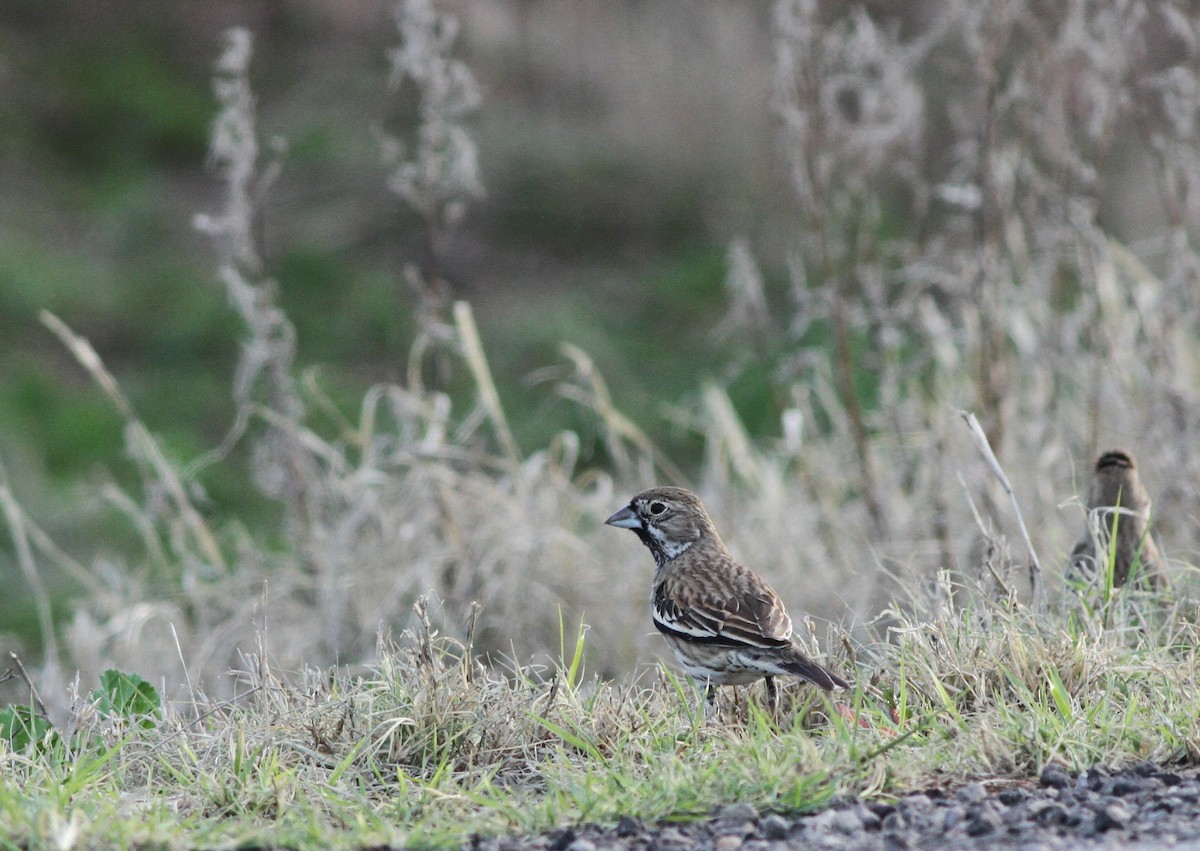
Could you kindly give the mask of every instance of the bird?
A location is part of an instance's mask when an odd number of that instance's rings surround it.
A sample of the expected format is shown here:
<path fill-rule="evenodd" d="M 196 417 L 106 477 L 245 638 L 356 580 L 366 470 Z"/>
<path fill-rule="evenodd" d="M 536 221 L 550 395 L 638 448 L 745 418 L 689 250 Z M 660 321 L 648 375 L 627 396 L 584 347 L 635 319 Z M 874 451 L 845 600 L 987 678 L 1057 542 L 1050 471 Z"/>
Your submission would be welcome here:
<path fill-rule="evenodd" d="M 849 688 L 849 682 L 807 657 L 792 640 L 793 624 L 780 598 L 764 579 L 735 560 L 726 548 L 698 495 L 679 487 L 656 487 L 638 494 L 605 521 L 608 525 L 632 530 L 653 555 L 656 564 L 651 593 L 652 624 L 661 633 L 684 671 L 705 689 L 706 717 L 713 717 L 718 686 L 748 684 L 765 679 L 768 709 L 774 716 L 778 698 L 775 676 L 796 676 L 830 692 L 834 687 Z"/>
<path fill-rule="evenodd" d="M 1136 583 L 1159 591 L 1166 586 L 1166 578 L 1162 572 L 1160 551 L 1148 530 L 1151 502 L 1140 479 L 1133 455 L 1124 449 L 1112 449 L 1102 453 L 1097 460 L 1087 499 L 1088 523 L 1069 556 L 1072 570 L 1086 577 L 1096 575 L 1099 568 L 1106 564 L 1111 551 L 1114 555 L 1112 583 L 1113 588 L 1124 586 L 1133 577 Z M 1115 548 L 1110 540 L 1115 522 L 1116 534 Z"/>

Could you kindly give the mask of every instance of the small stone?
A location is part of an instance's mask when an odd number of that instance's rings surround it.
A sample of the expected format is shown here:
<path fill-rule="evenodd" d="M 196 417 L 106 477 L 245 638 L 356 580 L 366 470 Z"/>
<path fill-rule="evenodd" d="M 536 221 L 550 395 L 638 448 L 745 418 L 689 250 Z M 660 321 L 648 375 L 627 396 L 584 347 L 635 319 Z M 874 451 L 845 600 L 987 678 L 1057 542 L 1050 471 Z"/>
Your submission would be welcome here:
<path fill-rule="evenodd" d="M 743 846 L 743 840 L 741 836 L 735 835 L 724 835 L 717 838 L 714 844 L 715 851 L 737 851 Z"/>
<path fill-rule="evenodd" d="M 679 829 L 675 827 L 666 827 L 659 834 L 653 844 L 658 847 L 674 847 L 687 848 L 692 847 L 695 843 Z"/>
<path fill-rule="evenodd" d="M 561 829 L 549 832 L 546 836 L 547 843 L 546 847 L 551 851 L 566 851 L 573 843 L 577 837 L 576 831 L 570 828 Z"/>
<path fill-rule="evenodd" d="M 854 834 L 862 829 L 862 822 L 857 813 L 849 809 L 840 809 L 835 812 L 831 825 L 834 831 L 847 835 Z"/>
<path fill-rule="evenodd" d="M 577 838 L 566 847 L 566 851 L 596 851 L 597 846 L 590 840 L 582 838 Z"/>
<path fill-rule="evenodd" d="M 757 823 L 745 821 L 733 821 L 722 819 L 717 819 L 710 824 L 710 830 L 714 836 L 735 836 L 742 840 L 754 835 L 757 829 Z"/>
<path fill-rule="evenodd" d="M 896 807 L 892 804 L 881 801 L 870 801 L 866 803 L 866 807 L 872 811 L 877 816 L 881 819 L 896 811 Z"/>
<path fill-rule="evenodd" d="M 932 807 L 932 801 L 928 795 L 921 793 L 915 793 L 904 798 L 902 802 L 905 807 L 918 812 L 924 812 L 929 811 Z"/>
<path fill-rule="evenodd" d="M 1011 787 L 998 792 L 997 799 L 1006 806 L 1011 807 L 1015 806 L 1025 800 L 1026 794 L 1022 789 Z"/>
<path fill-rule="evenodd" d="M 729 821 L 746 822 L 756 822 L 758 819 L 758 812 L 753 806 L 747 803 L 738 803 L 722 806 L 715 809 L 714 816 L 718 819 Z"/>
<path fill-rule="evenodd" d="M 887 832 L 882 837 L 885 849 L 888 851 L 906 851 L 912 847 L 911 841 L 907 835 L 899 832 Z"/>
<path fill-rule="evenodd" d="M 894 810 L 882 818 L 881 828 L 886 832 L 891 833 L 899 833 L 907 828 L 907 821 L 903 814 L 898 810 Z"/>
<path fill-rule="evenodd" d="M 1022 806 L 1014 806 L 1005 808 L 999 812 L 1003 823 L 1011 834 L 1025 832 L 1034 827 L 1029 810 Z"/>
<path fill-rule="evenodd" d="M 827 809 L 808 817 L 804 821 L 805 831 L 814 835 L 823 835 L 833 831 L 833 823 L 835 816 L 835 811 L 831 809 Z"/>
<path fill-rule="evenodd" d="M 871 832 L 877 831 L 880 827 L 881 819 L 872 808 L 861 804 L 854 809 L 858 817 L 864 830 Z"/>
<path fill-rule="evenodd" d="M 1172 796 L 1184 801 L 1194 801 L 1200 799 L 1200 782 L 1194 780 L 1186 780 L 1176 786 L 1172 789 Z"/>
<path fill-rule="evenodd" d="M 1028 802 L 1025 808 L 1029 815 L 1035 817 L 1045 810 L 1052 806 L 1056 806 L 1055 802 L 1045 797 L 1033 797 Z"/>
<path fill-rule="evenodd" d="M 1121 777 L 1115 779 L 1109 786 L 1108 793 L 1118 797 L 1123 797 L 1136 794 L 1142 791 L 1145 787 L 1145 781 L 1134 777 Z"/>
<path fill-rule="evenodd" d="M 1039 780 L 1040 786 L 1061 789 L 1065 789 L 1072 784 L 1072 778 L 1062 766 L 1055 764 L 1050 764 L 1045 767 L 1041 773 Z"/>
<path fill-rule="evenodd" d="M 972 783 L 964 786 L 956 791 L 955 798 L 965 804 L 976 804 L 981 802 L 989 797 L 986 789 L 980 783 Z"/>
<path fill-rule="evenodd" d="M 742 846 L 741 851 L 789 851 L 786 843 L 779 841 L 752 840 L 745 842 Z"/>
<path fill-rule="evenodd" d="M 1115 828 L 1123 828 L 1130 822 L 1131 814 L 1124 804 L 1118 801 L 1107 805 L 1096 814 L 1094 825 L 1096 832 L 1102 833 Z"/>
<path fill-rule="evenodd" d="M 642 832 L 643 826 L 639 819 L 627 816 L 621 818 L 616 827 L 615 832 L 618 837 L 624 838 L 636 835 Z"/>
<path fill-rule="evenodd" d="M 1136 826 L 1139 834 L 1143 835 L 1160 837 L 1169 832 L 1168 826 L 1173 824 L 1174 815 L 1170 808 L 1156 808 L 1147 811 L 1143 810 L 1137 813 Z M 1126 829 L 1133 829 L 1131 825 L 1127 824 Z"/>
<path fill-rule="evenodd" d="M 1109 772 L 1102 766 L 1093 766 L 1087 770 L 1086 779 L 1086 785 L 1088 789 L 1098 792 L 1102 790 L 1110 777 Z"/>
<path fill-rule="evenodd" d="M 943 816 L 942 830 L 945 832 L 951 832 L 961 824 L 965 818 L 965 812 L 961 806 L 951 806 L 946 809 Z"/>
<path fill-rule="evenodd" d="M 985 806 L 979 806 L 968 813 L 966 824 L 966 833 L 970 836 L 983 836 L 991 833 L 1001 826 L 1002 820 L 1000 816 L 993 808 Z"/>
<path fill-rule="evenodd" d="M 763 818 L 760 825 L 764 838 L 771 840 L 780 840 L 786 838 L 790 827 L 790 823 L 780 815 L 772 813 Z"/>

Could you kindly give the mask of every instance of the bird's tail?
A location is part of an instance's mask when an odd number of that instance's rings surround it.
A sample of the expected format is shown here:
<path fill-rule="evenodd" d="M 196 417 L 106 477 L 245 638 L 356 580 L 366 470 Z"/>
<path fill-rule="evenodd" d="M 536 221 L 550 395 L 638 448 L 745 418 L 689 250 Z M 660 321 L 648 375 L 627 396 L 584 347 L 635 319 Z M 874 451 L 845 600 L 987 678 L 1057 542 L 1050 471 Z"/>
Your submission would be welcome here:
<path fill-rule="evenodd" d="M 784 665 L 785 669 L 809 681 L 828 692 L 835 687 L 844 688 L 851 687 L 847 681 L 813 661 L 794 647 Z"/>

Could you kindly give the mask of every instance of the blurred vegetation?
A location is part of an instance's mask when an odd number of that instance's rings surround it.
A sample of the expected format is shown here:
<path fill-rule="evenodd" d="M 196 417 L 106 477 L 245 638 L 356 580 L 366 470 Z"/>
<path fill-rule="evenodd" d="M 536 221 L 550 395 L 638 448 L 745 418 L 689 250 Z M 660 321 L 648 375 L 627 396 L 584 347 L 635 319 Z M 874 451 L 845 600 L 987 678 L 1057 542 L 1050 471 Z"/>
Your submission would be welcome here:
<path fill-rule="evenodd" d="M 1057 514 L 1101 443 L 1133 441 L 1148 478 L 1191 469 L 1200 417 L 1186 384 L 1196 367 L 1193 241 L 1184 175 L 1196 166 L 1184 117 L 1197 67 L 1193 22 L 1170 5 L 988 8 L 961 0 L 943 17 L 917 1 L 883 9 L 804 0 L 706 4 L 628 2 L 445 4 L 462 22 L 453 50 L 479 82 L 479 106 L 461 119 L 476 148 L 484 191 L 452 225 L 402 201 L 383 151 L 385 138 L 415 139 L 428 123 L 412 91 L 389 87 L 389 54 L 399 41 L 391 3 L 110 4 L 16 0 L 0 8 L 0 352 L 0 457 L 20 506 L 108 588 L 69 643 L 91 648 L 90 628 L 117 636 L 135 603 L 185 610 L 203 658 L 251 617 L 240 606 L 268 572 L 285 603 L 330 625 L 312 658 L 342 659 L 381 618 L 392 618 L 412 592 L 489 601 L 480 632 L 502 647 L 513 571 L 539 569 L 547 606 L 594 613 L 596 560 L 610 546 L 591 537 L 606 485 L 639 486 L 677 466 L 740 528 L 742 552 L 758 554 L 795 588 L 822 588 L 813 609 L 872 617 L 886 600 L 885 576 L 925 579 L 1003 552 L 1004 509 L 953 411 L 976 409 L 999 457 L 1017 462 L 1017 497 L 1041 509 L 1035 536 L 1052 553 L 1061 534 Z M 226 463 L 188 466 L 223 440 L 240 413 L 229 380 L 246 362 L 248 313 L 233 309 L 217 268 L 228 260 L 193 223 L 225 207 L 219 158 L 210 151 L 214 67 L 231 24 L 254 34 L 250 79 L 262 171 L 282 166 L 251 222 L 263 268 L 248 275 L 297 332 L 287 378 L 303 388 L 305 416 L 264 404 L 278 419 L 234 445 Z M 228 549 L 237 592 L 218 587 L 203 554 L 172 543 L 188 510 L 163 498 L 162 474 L 124 444 L 125 422 L 37 317 L 51 311 L 91 344 L 188 485 L 187 497 Z M 496 446 L 497 416 L 473 408 L 482 388 L 468 357 L 409 361 L 412 344 L 431 332 L 448 351 L 466 339 L 447 309 L 458 298 L 469 302 L 521 457 Z M 1196 477 L 1180 472 L 1156 504 L 1187 558 L 1196 538 L 1186 519 Z M 620 671 L 640 654 L 614 599 L 594 637 Z M 264 488 L 251 471 L 284 441 L 300 464 L 291 496 Z M 35 644 L 29 601 L 17 593 L 0 602 L 0 629 L 21 649 Z M 425 539 L 394 519 L 429 510 L 429 491 L 439 495 Z M 100 496 L 109 482 L 146 504 L 122 507 Z M 0 544 L 0 576 L 19 576 L 8 538 Z M 379 404 L 386 427 L 359 419 L 369 398 Z M 595 373 L 560 348 L 567 341 L 590 356 Z M 734 245 L 744 245 L 748 266 L 734 275 Z M 946 497 L 957 479 L 974 502 Z M 52 570 L 55 598 L 71 588 Z M 362 610 L 339 597 L 352 585 Z"/>
<path fill-rule="evenodd" d="M 204 164 L 214 107 L 210 78 L 223 26 L 240 22 L 258 25 L 254 77 L 264 134 L 284 133 L 289 146 L 285 174 L 268 201 L 263 223 L 269 272 L 279 283 L 279 299 L 298 332 L 300 367 L 321 367 L 317 381 L 345 413 L 353 412 L 369 384 L 400 378 L 415 332 L 413 295 L 403 282 L 403 264 L 421 259 L 420 222 L 386 196 L 372 127 L 406 118 L 387 114 L 385 52 L 395 36 L 384 2 L 338 24 L 334 7 L 284 11 L 260 2 L 201 12 L 186 3 L 141 4 L 116 11 L 107 4 L 12 2 L 0 9 L 0 63 L 5 81 L 0 100 L 0 172 L 7 186 L 0 217 L 0 450 L 27 508 L 67 550 L 125 550 L 129 536 L 112 511 L 78 495 L 110 477 L 130 486 L 137 471 L 120 461 L 123 423 L 37 319 L 39 309 L 49 310 L 93 343 L 137 410 L 174 457 L 185 462 L 218 443 L 234 417 L 229 384 L 241 332 L 224 299 L 207 245 L 191 228 L 192 216 L 211 207 L 218 187 Z M 498 153 L 482 138 L 488 199 L 467 221 L 462 258 L 453 260 L 455 285 L 477 305 L 480 325 L 519 443 L 538 448 L 562 428 L 588 430 L 577 412 L 536 380 L 540 369 L 562 361 L 557 345 L 569 339 L 597 358 L 620 405 L 646 413 L 645 425 L 678 459 L 698 459 L 699 440 L 661 417 L 665 407 L 696 391 L 700 376 L 720 371 L 726 353 L 709 336 L 723 312 L 724 236 L 707 218 L 705 175 L 658 168 L 632 150 L 599 139 L 583 147 L 526 147 L 529 140 L 502 133 Z M 247 483 L 244 462 L 209 466 L 198 477 L 208 496 L 204 511 L 255 525 L 279 511 Z M 755 428 L 770 429 L 776 413 L 763 380 L 748 376 L 733 385 L 732 394 Z M 27 599 L 19 592 L 0 605 L 0 631 L 30 635 Z M 506 55 L 512 76 L 531 91 L 552 84 L 529 57 Z M 321 75 L 350 82 L 335 105 L 321 99 L 328 84 Z M 477 121 L 498 126 L 513 121 L 497 103 Z M 12 576 L 11 541 L 0 542 L 0 571 Z M 542 126 L 560 119 L 528 112 L 528 119 Z M 468 58 L 489 69 L 487 51 Z"/>

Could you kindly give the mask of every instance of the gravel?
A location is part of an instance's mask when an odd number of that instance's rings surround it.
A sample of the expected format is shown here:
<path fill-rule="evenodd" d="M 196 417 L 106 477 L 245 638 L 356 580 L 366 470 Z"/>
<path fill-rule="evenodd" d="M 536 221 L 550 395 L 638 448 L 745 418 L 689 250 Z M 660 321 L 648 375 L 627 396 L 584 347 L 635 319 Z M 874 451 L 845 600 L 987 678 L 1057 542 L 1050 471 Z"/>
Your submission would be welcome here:
<path fill-rule="evenodd" d="M 1099 765 L 1077 775 L 1052 764 L 1036 780 L 971 783 L 950 790 L 932 789 L 910 793 L 890 802 L 844 798 L 823 811 L 805 815 L 761 813 L 747 803 L 719 807 L 707 821 L 646 823 L 628 816 L 615 825 L 586 825 L 529 837 L 471 837 L 462 848 L 483 851 L 684 851 L 789 851 L 831 849 L 846 851 L 1015 848 L 1024 851 L 1058 851 L 1062 849 L 1115 849 L 1200 848 L 1200 769 L 1175 770 L 1147 764 L 1113 772 Z"/>

